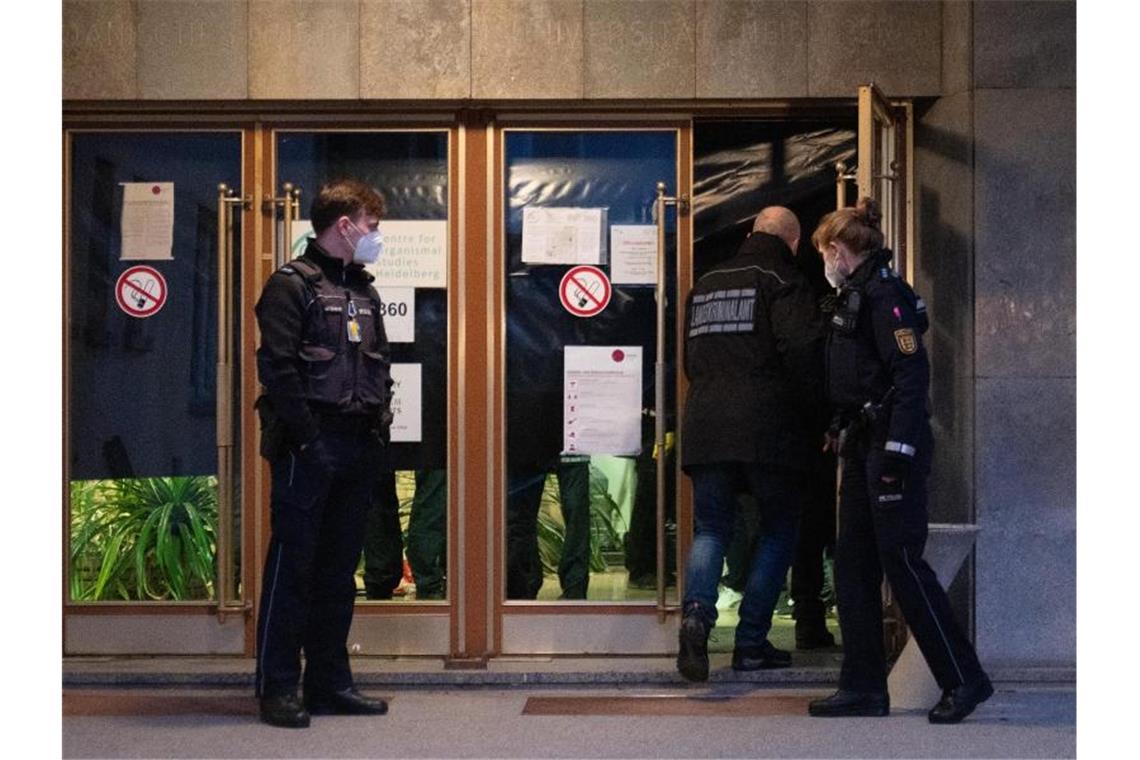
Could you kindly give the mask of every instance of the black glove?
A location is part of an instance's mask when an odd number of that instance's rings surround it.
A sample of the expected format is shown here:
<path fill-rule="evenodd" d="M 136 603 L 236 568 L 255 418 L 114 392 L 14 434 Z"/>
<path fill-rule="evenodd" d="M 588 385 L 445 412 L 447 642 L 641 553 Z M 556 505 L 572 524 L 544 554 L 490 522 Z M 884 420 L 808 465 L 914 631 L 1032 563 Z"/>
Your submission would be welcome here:
<path fill-rule="evenodd" d="M 913 463 L 911 459 L 889 452 L 885 454 L 880 474 L 880 481 L 877 485 L 878 496 L 878 504 L 880 508 L 890 508 L 901 502 L 906 485 Z"/>

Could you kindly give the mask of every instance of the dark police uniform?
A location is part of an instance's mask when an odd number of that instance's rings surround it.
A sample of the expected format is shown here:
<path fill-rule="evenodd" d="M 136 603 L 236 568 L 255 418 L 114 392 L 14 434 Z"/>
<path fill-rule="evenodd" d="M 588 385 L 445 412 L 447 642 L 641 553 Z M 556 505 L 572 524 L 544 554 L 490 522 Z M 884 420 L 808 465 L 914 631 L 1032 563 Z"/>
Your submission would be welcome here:
<path fill-rule="evenodd" d="M 828 345 L 828 391 L 839 416 L 838 425 L 846 428 L 835 572 L 844 655 L 839 689 L 867 693 L 886 693 L 886 668 L 882 636 L 881 579 L 885 572 L 911 630 L 938 684 L 944 691 L 985 678 L 974 649 L 953 618 L 946 593 L 922 556 L 927 535 L 927 477 L 931 465 L 933 442 L 927 406 L 929 363 L 920 337 L 927 328 L 925 305 L 890 267 L 891 251 L 881 250 L 870 255 L 840 290 Z M 883 474 L 896 476 L 894 486 L 880 482 Z"/>
<path fill-rule="evenodd" d="M 258 375 L 267 392 L 257 404 L 262 415 L 262 453 L 270 459 L 272 472 L 271 515 L 272 535 L 264 572 L 258 624 L 256 693 L 262 698 L 293 694 L 300 679 L 300 651 L 305 652 L 305 697 L 341 691 L 353 686 L 346 645 L 355 595 L 354 573 L 361 554 L 365 516 L 370 500 L 377 498 L 379 475 L 387 467 L 385 450 L 391 419 L 391 386 L 389 349 L 372 276 L 357 265 L 345 265 L 310 240 L 304 255 L 272 274 L 255 308 L 262 339 L 257 353 Z"/>

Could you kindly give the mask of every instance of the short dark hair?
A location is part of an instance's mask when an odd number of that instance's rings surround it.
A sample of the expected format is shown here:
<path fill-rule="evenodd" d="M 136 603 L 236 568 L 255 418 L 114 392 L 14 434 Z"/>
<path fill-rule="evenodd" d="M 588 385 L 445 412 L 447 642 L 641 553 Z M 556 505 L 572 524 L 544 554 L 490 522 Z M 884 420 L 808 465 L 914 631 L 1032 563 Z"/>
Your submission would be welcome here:
<path fill-rule="evenodd" d="M 314 230 L 318 235 L 322 233 L 342 216 L 352 217 L 362 210 L 370 215 L 382 218 L 386 211 L 385 199 L 380 192 L 362 182 L 351 179 L 339 179 L 324 184 L 313 201 L 310 212 L 310 220 Z"/>

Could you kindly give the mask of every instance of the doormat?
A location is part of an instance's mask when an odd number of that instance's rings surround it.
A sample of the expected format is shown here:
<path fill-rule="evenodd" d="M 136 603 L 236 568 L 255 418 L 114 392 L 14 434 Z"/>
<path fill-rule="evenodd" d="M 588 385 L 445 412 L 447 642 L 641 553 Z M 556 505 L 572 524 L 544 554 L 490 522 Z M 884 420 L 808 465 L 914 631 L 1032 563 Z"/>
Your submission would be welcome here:
<path fill-rule="evenodd" d="M 767 696 L 757 695 L 725 696 L 721 695 L 693 696 L 679 695 L 650 695 L 615 697 L 529 697 L 523 709 L 523 715 L 650 716 L 758 716 L 807 715 L 808 703 L 822 695 L 794 696 Z"/>

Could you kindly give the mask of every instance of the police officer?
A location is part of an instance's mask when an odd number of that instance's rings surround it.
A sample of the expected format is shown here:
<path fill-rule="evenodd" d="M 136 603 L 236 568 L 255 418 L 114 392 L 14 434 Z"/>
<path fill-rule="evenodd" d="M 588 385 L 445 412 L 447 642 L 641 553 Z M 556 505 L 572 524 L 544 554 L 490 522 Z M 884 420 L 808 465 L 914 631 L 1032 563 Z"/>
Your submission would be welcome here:
<path fill-rule="evenodd" d="M 262 340 L 257 353 L 259 379 L 267 391 L 257 403 L 262 417 L 262 453 L 271 461 L 271 538 L 265 568 L 258 620 L 256 689 L 262 721 L 279 727 L 308 727 L 311 714 L 384 714 L 388 704 L 362 695 L 354 688 L 346 646 L 355 595 L 354 573 L 361 555 L 366 511 L 376 494 L 386 462 L 391 390 L 389 350 L 377 294 L 363 265 L 376 261 L 383 247 L 377 225 L 386 208 L 380 193 L 353 179 L 323 185 L 311 206 L 311 221 L 316 234 L 301 257 L 280 268 L 269 279 L 255 308 Z M 297 697 L 302 650 L 305 656 L 302 703 Z"/>
<path fill-rule="evenodd" d="M 677 664 L 680 675 L 694 682 L 708 679 L 707 638 L 717 618 L 717 587 L 738 509 L 737 493 L 746 489 L 757 502 L 762 522 L 758 544 L 750 557 L 748 577 L 739 610 L 732 667 L 741 671 L 788 667 L 792 656 L 768 642 L 773 610 L 794 552 L 808 464 L 818 443 L 815 421 L 824 411 L 821 327 L 813 291 L 793 260 L 801 229 L 792 211 L 782 207 L 769 207 L 758 215 L 753 231 L 733 258 L 717 265 L 696 282 L 687 300 L 685 320 L 685 369 L 690 382 L 681 429 L 682 466 L 693 482 L 695 535 L 688 558 Z"/>
<path fill-rule="evenodd" d="M 931 464 L 933 442 L 927 407 L 930 368 L 920 335 L 928 328 L 924 304 L 890 266 L 892 253 L 884 248 L 877 202 L 864 197 L 855 208 L 843 208 L 825 216 L 811 239 L 824 258 L 827 278 L 839 291 L 828 343 L 828 391 L 838 419 L 828 443 L 843 459 L 835 574 L 844 656 L 837 693 L 809 704 L 811 716 L 884 716 L 889 712 L 882 630 L 881 580 L 885 572 L 909 626 L 944 695 L 928 715 L 931 723 L 958 723 L 994 693 L 973 648 L 953 618 L 946 593 L 922 556 L 927 534 L 926 480 Z"/>

